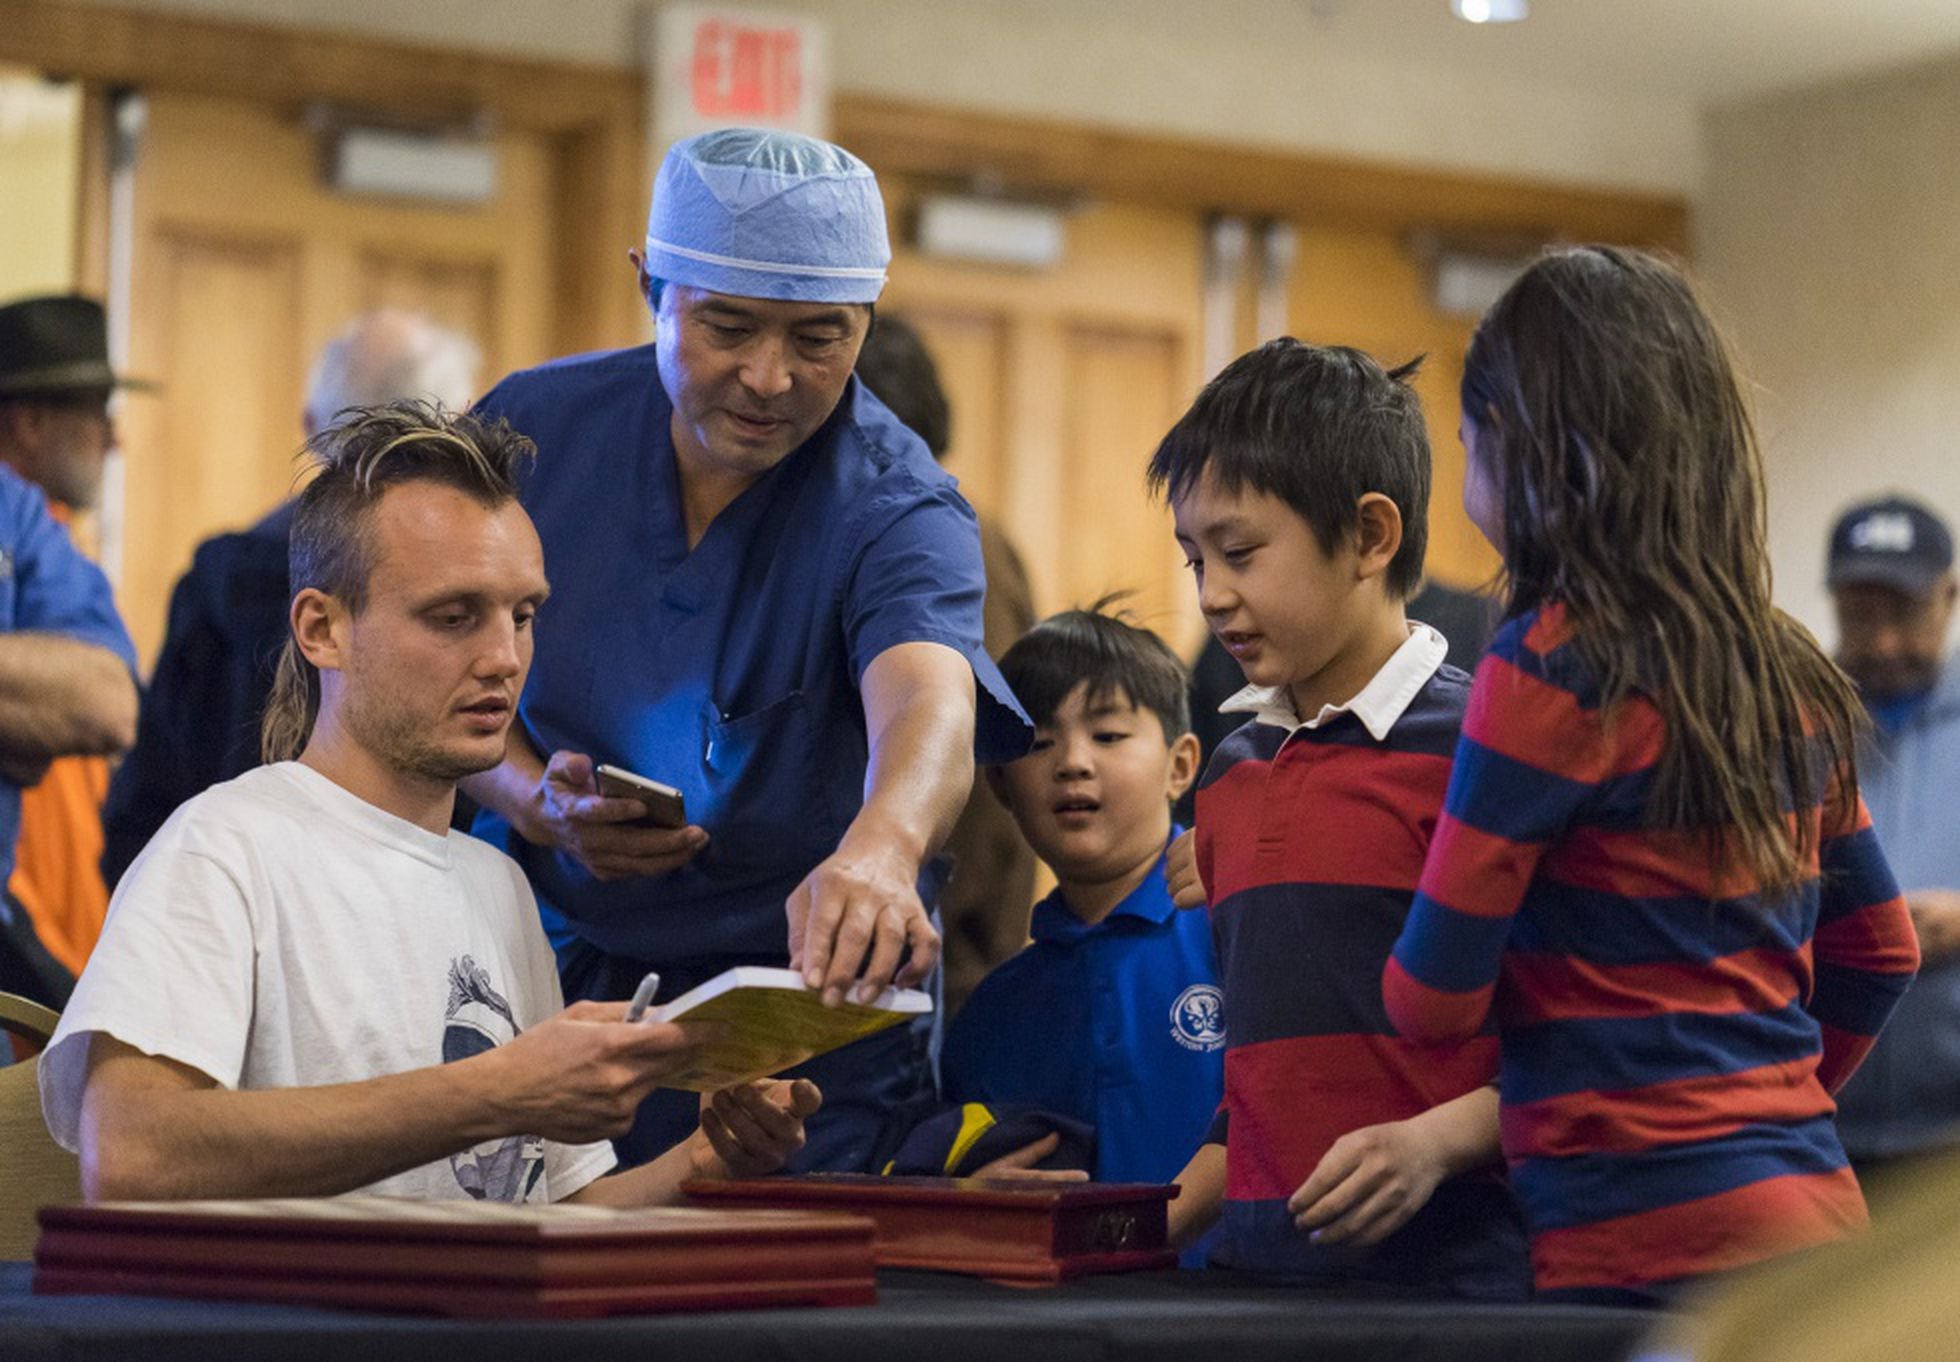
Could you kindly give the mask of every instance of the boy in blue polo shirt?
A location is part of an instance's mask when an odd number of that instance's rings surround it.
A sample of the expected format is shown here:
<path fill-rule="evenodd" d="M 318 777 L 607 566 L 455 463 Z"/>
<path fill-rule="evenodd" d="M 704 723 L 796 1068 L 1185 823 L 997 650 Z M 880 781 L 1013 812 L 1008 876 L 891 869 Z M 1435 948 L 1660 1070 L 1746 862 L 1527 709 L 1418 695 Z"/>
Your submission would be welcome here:
<path fill-rule="evenodd" d="M 948 1033 L 941 1062 L 945 1095 L 950 1102 L 1027 1103 L 1094 1126 L 1097 1136 L 1093 1175 L 1100 1182 L 1172 1181 L 1212 1120 L 1222 1095 L 1224 1030 L 1209 926 L 1202 914 L 1175 912 L 1166 884 L 1163 853 L 1175 833 L 1169 807 L 1196 777 L 1199 745 L 1189 731 L 1186 670 L 1162 640 L 1097 608 L 1055 615 L 1018 641 L 1001 659 L 1001 670 L 1037 727 L 1030 755 L 987 771 L 990 784 L 1059 885 L 1032 910 L 1032 943 L 982 980 Z"/>

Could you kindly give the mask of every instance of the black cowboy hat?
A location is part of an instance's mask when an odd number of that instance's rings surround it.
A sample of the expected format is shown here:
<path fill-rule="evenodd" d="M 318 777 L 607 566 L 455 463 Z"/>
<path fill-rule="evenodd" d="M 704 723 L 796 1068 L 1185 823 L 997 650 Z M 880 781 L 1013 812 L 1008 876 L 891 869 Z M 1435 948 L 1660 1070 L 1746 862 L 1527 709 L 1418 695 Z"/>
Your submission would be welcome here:
<path fill-rule="evenodd" d="M 51 396 L 121 387 L 147 389 L 155 385 L 115 374 L 108 361 L 106 319 L 102 304 L 86 297 L 69 295 L 27 298 L 0 307 L 0 397 Z"/>

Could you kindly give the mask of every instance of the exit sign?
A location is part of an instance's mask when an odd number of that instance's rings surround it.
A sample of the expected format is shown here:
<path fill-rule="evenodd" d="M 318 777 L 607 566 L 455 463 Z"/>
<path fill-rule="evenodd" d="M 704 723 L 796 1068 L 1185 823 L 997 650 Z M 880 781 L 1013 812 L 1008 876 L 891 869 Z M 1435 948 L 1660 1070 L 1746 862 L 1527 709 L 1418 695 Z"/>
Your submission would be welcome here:
<path fill-rule="evenodd" d="M 829 91 L 826 31 L 818 20 L 776 11 L 691 4 L 663 5 L 653 26 L 652 95 L 655 158 L 676 140 L 719 127 L 742 125 L 780 128 L 822 137 L 827 134 Z"/>

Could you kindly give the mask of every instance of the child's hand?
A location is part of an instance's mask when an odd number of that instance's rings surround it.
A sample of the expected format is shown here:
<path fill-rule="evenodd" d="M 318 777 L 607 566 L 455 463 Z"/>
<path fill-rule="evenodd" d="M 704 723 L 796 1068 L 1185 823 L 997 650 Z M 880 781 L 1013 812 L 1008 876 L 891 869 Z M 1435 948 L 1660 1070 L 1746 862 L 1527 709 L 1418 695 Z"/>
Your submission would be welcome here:
<path fill-rule="evenodd" d="M 1336 1140 L 1310 1176 L 1287 1202 L 1297 1227 L 1321 1244 L 1375 1245 L 1408 1221 L 1429 1199 L 1447 1171 L 1433 1141 L 1425 1139 L 1406 1120 L 1355 1129 Z"/>
<path fill-rule="evenodd" d="M 1166 868 L 1167 884 L 1175 907 L 1181 909 L 1203 908 L 1208 898 L 1196 862 L 1195 831 L 1187 831 L 1173 842 L 1167 851 Z"/>
<path fill-rule="evenodd" d="M 1018 1180 L 1033 1182 L 1053 1182 L 1076 1183 L 1089 1181 L 1088 1173 L 1079 1169 L 1041 1169 L 1033 1166 L 1054 1153 L 1060 1143 L 1060 1133 L 1052 1133 L 997 1158 L 982 1166 L 970 1175 L 976 1178 Z"/>
<path fill-rule="evenodd" d="M 790 1080 L 762 1080 L 702 1095 L 696 1147 L 692 1152 L 697 1176 L 727 1178 L 755 1177 L 775 1173 L 805 1142 L 804 1120 L 821 1108 L 821 1091 L 807 1079 Z"/>

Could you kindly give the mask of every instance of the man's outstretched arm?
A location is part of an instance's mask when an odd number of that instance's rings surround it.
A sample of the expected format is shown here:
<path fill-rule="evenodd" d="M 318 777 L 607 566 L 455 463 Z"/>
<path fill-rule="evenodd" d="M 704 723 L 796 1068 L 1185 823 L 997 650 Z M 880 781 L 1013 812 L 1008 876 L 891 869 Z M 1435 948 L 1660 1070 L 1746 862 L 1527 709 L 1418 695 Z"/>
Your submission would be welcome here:
<path fill-rule="evenodd" d="M 840 1000 L 861 972 L 860 996 L 869 998 L 894 981 L 907 985 L 923 979 L 937 961 L 941 943 L 916 890 L 920 868 L 942 847 L 972 788 L 976 685 L 969 661 L 948 645 L 913 641 L 886 649 L 865 668 L 861 687 L 869 744 L 865 802 L 835 851 L 794 890 L 787 901 L 791 963 L 832 1000 Z M 899 972 L 901 954 L 909 945 L 911 955 Z"/>
<path fill-rule="evenodd" d="M 492 1139 L 525 1133 L 568 1144 L 623 1135 L 640 1103 L 663 1076 L 690 1062 L 696 1042 L 682 1026 L 622 1021 L 624 1003 L 581 1003 L 485 1053 L 463 1060 L 347 1084 L 245 1091 L 226 1090 L 198 1069 L 143 1053 L 102 1032 L 92 1033 L 81 1110 L 81 1156 L 84 1191 L 91 1200 L 334 1195 L 364 1186 Z"/>

